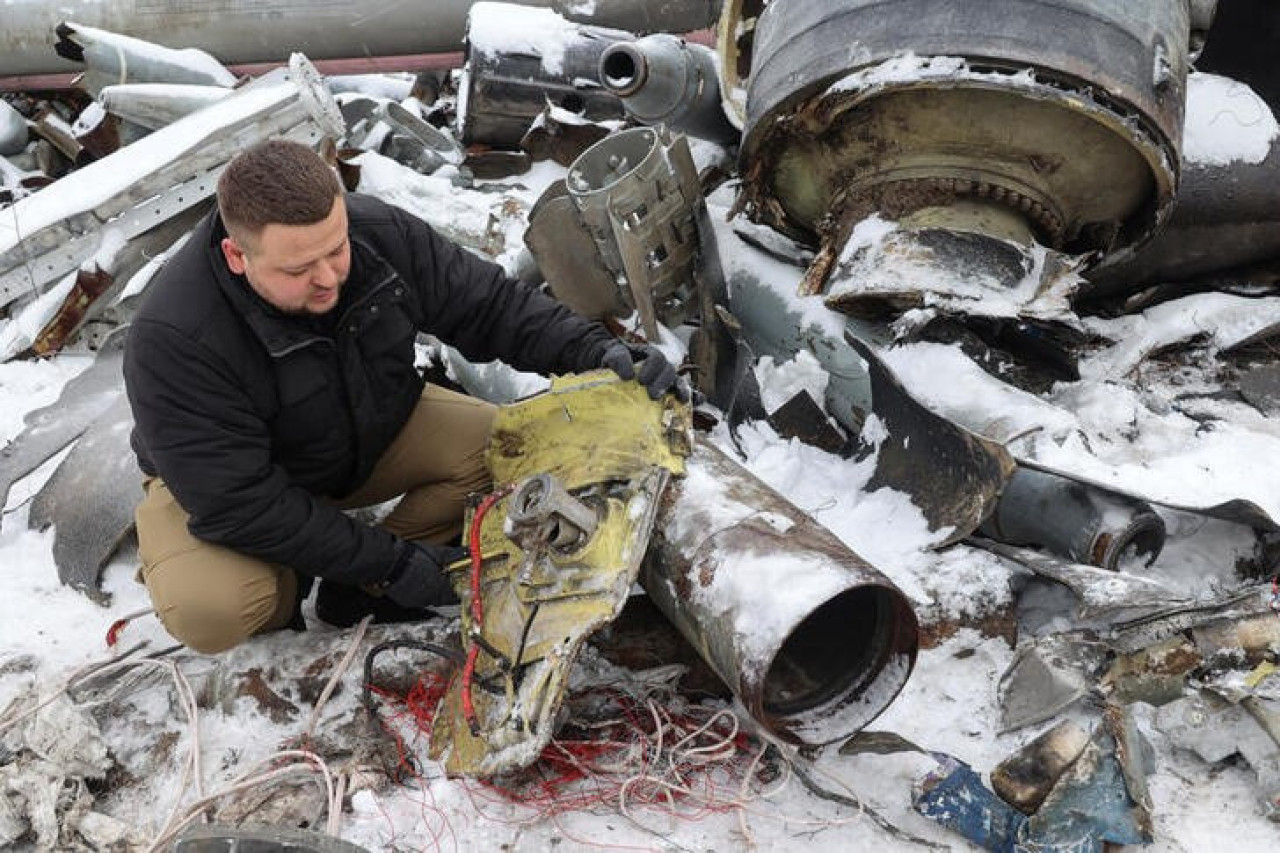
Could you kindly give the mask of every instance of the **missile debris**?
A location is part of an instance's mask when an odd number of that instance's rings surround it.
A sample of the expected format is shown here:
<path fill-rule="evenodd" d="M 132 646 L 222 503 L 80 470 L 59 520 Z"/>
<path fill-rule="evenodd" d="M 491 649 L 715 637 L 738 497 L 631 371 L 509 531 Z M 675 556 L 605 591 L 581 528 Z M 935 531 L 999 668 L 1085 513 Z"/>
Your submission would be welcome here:
<path fill-rule="evenodd" d="M 619 42 L 605 49 L 600 58 L 599 77 L 604 88 L 620 98 L 628 113 L 639 122 L 649 125 L 663 125 L 690 135 L 727 144 L 737 140 L 739 132 L 724 115 L 718 84 L 715 54 L 711 49 L 668 34 L 655 34 L 630 42 Z"/>
<path fill-rule="evenodd" d="M 528 766 L 552 737 L 574 659 L 589 634 L 618 615 L 636 579 L 669 477 L 683 474 L 692 425 L 690 408 L 669 397 L 663 406 L 653 403 L 637 382 L 623 382 L 607 371 L 554 380 L 550 392 L 498 409 L 487 458 L 497 489 L 468 513 L 472 559 L 449 569 L 451 583 L 462 601 L 465 666 L 451 681 L 434 722 L 430 752 L 450 773 L 485 777 Z"/>
<path fill-rule="evenodd" d="M 1150 566 L 1160 554 L 1165 538 L 1165 523 L 1149 504 L 1043 471 L 1020 467 L 1014 473 L 1003 490 L 992 514 L 979 529 L 982 534 L 1011 545 L 1035 545 L 1076 562 L 1112 570 L 1130 566 Z"/>
<path fill-rule="evenodd" d="M 464 39 L 467 15 L 475 0 L 433 0 L 429 9 L 397 0 L 369 0 L 358 5 L 331 3 L 307 5 L 305 14 L 290 14 L 291 7 L 278 3 L 259 6 L 191 4 L 159 14 L 140 14 L 135 0 L 61 0 L 56 4 L 41 0 L 8 0 L 5 5 L 5 27 L 0 30 L 0 76 L 49 74 L 72 71 L 76 67 L 53 52 L 53 34 L 59 23 L 71 18 L 81 26 L 128 32 L 137 39 L 180 47 L 198 47 L 228 64 L 284 62 L 301 45 L 312 59 L 345 59 L 357 57 L 403 57 L 459 51 Z M 518 6 L 550 8 L 571 21 L 640 33 L 693 31 L 714 25 L 720 4 L 716 0 L 519 0 Z"/>
<path fill-rule="evenodd" d="M 621 102 L 598 83 L 598 69 L 601 55 L 610 44 L 634 38 L 631 33 L 622 30 L 576 24 L 549 10 L 526 8 L 512 3 L 476 2 L 467 16 L 465 62 L 458 88 L 457 131 L 464 145 L 481 144 L 514 149 L 548 103 L 595 121 L 624 119 L 625 115 Z"/>
<path fill-rule="evenodd" d="M 134 525 L 134 510 L 143 497 L 141 472 L 138 468 L 129 441 L 133 421 L 127 398 L 121 393 L 106 411 L 89 426 L 35 497 L 27 522 L 32 529 L 54 528 L 53 555 L 60 581 L 103 603 L 107 597 L 99 588 L 100 571 Z"/>
<path fill-rule="evenodd" d="M 6 101 L 0 100 L 0 157 L 5 157 L 20 153 L 26 148 L 29 138 L 29 132 L 27 119 Z"/>
<path fill-rule="evenodd" d="M 658 322 L 674 327 L 687 320 L 697 305 L 694 294 L 698 263 L 719 259 L 713 242 L 705 247 L 698 226 L 698 212 L 705 207 L 685 137 L 671 137 L 660 129 L 641 128 L 618 132 L 602 140 L 574 161 L 565 180 L 552 186 L 535 205 L 525 237 L 556 298 L 588 317 L 623 316 L 636 310 L 649 340 L 659 340 Z M 704 286 L 720 291 L 724 283 L 711 281 Z"/>
<path fill-rule="evenodd" d="M 59 39 L 54 48 L 59 56 L 84 65 L 85 69 L 77 85 L 95 97 L 108 84 L 147 83 L 194 84 L 230 87 L 236 84 L 236 77 L 205 51 L 192 48 L 178 50 L 147 42 L 141 39 L 67 21 L 58 25 L 56 31 Z"/>
<path fill-rule="evenodd" d="M 1071 720 L 1064 720 L 1037 737 L 1016 753 L 1005 759 L 991 771 L 991 786 L 1000 798 L 1027 815 L 1033 814 L 1044 801 L 1062 774 L 1081 754 L 1089 741 L 1089 734 Z"/>
<path fill-rule="evenodd" d="M 858 265 L 855 226 L 876 213 L 901 225 L 893 251 L 925 263 L 939 240 L 983 246 L 973 262 L 991 271 L 991 293 L 1008 287 L 1012 276 L 1039 245 L 1074 254 L 1122 252 L 1146 240 L 1168 215 L 1177 183 L 1178 149 L 1189 51 L 1186 2 L 1149 1 L 1128 6 L 1123 16 L 1098 0 L 1062 0 L 1025 9 L 1011 1 L 998 39 L 991 36 L 986 17 L 931 0 L 905 0 L 888 5 L 857 0 L 832 4 L 806 0 L 768 3 L 756 22 L 743 142 L 739 157 L 744 183 L 743 206 L 750 216 L 820 250 L 801 288 L 811 294 L 832 288 L 838 309 L 840 285 L 858 287 L 882 277 L 874 261 Z M 1129 46 L 1142 44 L 1147 54 L 1138 62 Z M 950 269 L 939 263 L 933 270 L 944 283 Z M 1070 34 L 1046 43 L 1046 32 Z"/>
<path fill-rule="evenodd" d="M 918 645 L 918 626 L 908 599 L 886 578 L 808 516 L 752 476 L 708 442 L 697 441 L 684 478 L 674 481 L 665 496 L 640 581 L 652 599 L 735 693 L 751 715 L 775 736 L 793 743 L 820 745 L 845 739 L 878 717 L 902 689 L 913 667 Z"/>
<path fill-rule="evenodd" d="M 65 384 L 57 400 L 26 415 L 24 431 L 0 449 L 0 498 L 7 500 L 12 486 L 81 435 L 124 394 L 122 368 L 125 332 L 121 329 L 108 338 L 100 348 L 91 365 Z"/>
<path fill-rule="evenodd" d="M 1272 108 L 1245 82 L 1197 72 L 1188 78 L 1186 148 L 1174 209 L 1166 227 L 1131 255 L 1101 264 L 1086 275 L 1091 286 L 1082 294 L 1088 306 L 1133 293 L 1144 286 L 1191 281 L 1273 258 L 1280 252 L 1276 223 L 1280 200 L 1280 135 Z M 1229 126 L 1233 144 L 1224 150 L 1219 140 Z"/>

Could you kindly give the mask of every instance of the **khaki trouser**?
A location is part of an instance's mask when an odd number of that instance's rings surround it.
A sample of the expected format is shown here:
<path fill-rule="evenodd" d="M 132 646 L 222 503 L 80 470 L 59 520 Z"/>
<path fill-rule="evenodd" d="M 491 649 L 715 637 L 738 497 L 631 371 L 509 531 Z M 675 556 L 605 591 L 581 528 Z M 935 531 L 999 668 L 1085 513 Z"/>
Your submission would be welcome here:
<path fill-rule="evenodd" d="M 282 628 L 291 622 L 300 585 L 294 571 L 194 538 L 187 529 L 188 516 L 160 478 L 150 478 L 144 483 L 145 495 L 135 514 L 139 541 L 140 579 L 146 584 L 157 615 L 171 635 L 196 651 L 213 654 L 240 644 L 255 634 Z M 428 384 L 409 420 L 360 488 L 335 503 L 343 509 L 377 505 L 403 495 L 381 525 L 402 538 L 440 543 L 453 539 L 461 529 L 467 494 L 488 489 L 491 480 L 484 458 L 495 410 L 487 403 Z"/>

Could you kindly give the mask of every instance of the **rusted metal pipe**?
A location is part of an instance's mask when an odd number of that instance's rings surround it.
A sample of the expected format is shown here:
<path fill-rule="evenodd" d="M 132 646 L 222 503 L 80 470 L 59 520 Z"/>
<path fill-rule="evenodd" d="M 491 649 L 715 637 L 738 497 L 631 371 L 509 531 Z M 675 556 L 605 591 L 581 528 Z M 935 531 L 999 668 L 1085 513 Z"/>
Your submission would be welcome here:
<path fill-rule="evenodd" d="M 793 743 L 819 745 L 839 741 L 865 727 L 893 701 L 912 672 L 918 648 L 918 621 L 905 594 L 830 532 L 704 439 L 696 439 L 685 477 L 673 481 L 665 493 L 641 576 L 644 589 L 738 697 L 754 719 L 779 738 Z"/>

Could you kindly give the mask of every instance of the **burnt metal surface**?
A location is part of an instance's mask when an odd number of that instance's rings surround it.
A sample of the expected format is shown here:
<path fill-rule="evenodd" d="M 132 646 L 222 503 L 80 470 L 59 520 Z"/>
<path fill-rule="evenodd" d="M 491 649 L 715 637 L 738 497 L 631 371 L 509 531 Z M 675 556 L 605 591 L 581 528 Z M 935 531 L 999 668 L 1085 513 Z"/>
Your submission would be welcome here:
<path fill-rule="evenodd" d="M 640 579 L 652 599 L 740 699 L 752 717 L 777 736 L 792 743 L 823 744 L 845 739 L 879 715 L 902 689 L 913 667 L 918 646 L 918 624 L 909 601 L 890 581 L 821 526 L 707 442 L 696 441 L 685 479 L 674 481 L 662 501 L 654 536 Z"/>
<path fill-rule="evenodd" d="M 1002 799 L 1027 815 L 1035 813 L 1059 778 L 1081 753 L 1089 741 L 1089 734 L 1072 720 L 1065 720 L 1038 736 L 1024 747 L 998 764 L 991 772 L 991 786 Z"/>
<path fill-rule="evenodd" d="M 478 144 L 514 149 L 549 103 L 593 121 L 625 119 L 626 113 L 620 100 L 598 83 L 599 62 L 604 50 L 617 42 L 633 40 L 633 35 L 625 30 L 570 23 L 549 10 L 523 9 L 513 4 L 485 2 L 476 5 L 468 17 L 464 70 L 459 85 L 459 106 L 457 120 L 462 142 L 467 145 Z M 545 56 L 526 44 L 510 45 L 513 16 L 523 16 L 527 28 L 547 28 L 558 38 L 553 42 L 560 53 Z"/>

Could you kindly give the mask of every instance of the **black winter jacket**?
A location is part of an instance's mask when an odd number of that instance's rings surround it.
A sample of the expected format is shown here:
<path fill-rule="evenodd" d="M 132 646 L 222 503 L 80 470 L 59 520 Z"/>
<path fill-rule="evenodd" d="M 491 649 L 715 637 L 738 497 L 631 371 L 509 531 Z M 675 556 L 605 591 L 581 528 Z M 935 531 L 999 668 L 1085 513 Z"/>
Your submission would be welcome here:
<path fill-rule="evenodd" d="M 387 576 L 405 544 L 388 532 L 358 523 L 320 497 L 339 498 L 358 487 L 405 423 L 425 384 L 414 364 L 417 332 L 431 333 L 476 362 L 498 358 L 521 370 L 563 374 L 595 367 L 611 338 L 606 331 L 442 238 L 418 218 L 370 197 L 347 195 L 352 267 L 337 304 L 323 320 L 278 312 L 227 267 L 218 245 L 225 234 L 215 209 L 156 275 L 130 327 L 123 372 L 135 422 L 132 443 L 144 474 L 162 477 L 190 518 L 189 529 L 198 538 L 312 575 L 350 583 L 376 583 Z"/>

